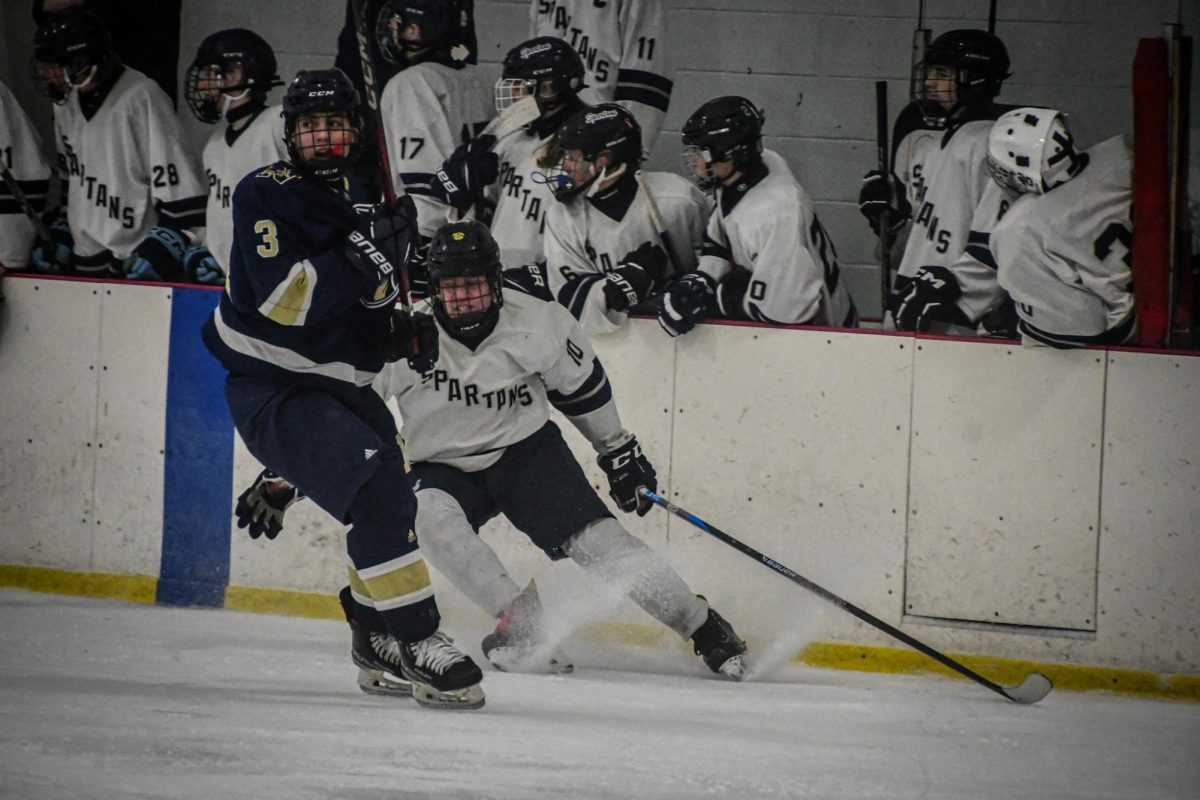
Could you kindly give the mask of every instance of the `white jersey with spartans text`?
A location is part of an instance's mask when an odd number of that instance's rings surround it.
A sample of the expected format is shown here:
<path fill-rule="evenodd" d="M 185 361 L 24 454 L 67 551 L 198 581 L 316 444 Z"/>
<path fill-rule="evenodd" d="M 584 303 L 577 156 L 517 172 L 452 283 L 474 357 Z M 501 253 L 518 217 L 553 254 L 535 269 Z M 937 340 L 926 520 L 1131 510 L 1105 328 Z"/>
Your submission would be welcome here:
<path fill-rule="evenodd" d="M 622 427 L 607 377 L 587 338 L 574 319 L 560 305 L 513 290 L 507 290 L 495 329 L 473 350 L 454 339 L 439 325 L 439 357 L 434 369 L 418 375 L 402 360 L 385 366 L 373 385 L 383 398 L 397 398 L 408 457 L 412 462 L 436 462 L 469 472 L 482 470 L 498 461 L 506 448 L 531 436 L 548 421 L 552 403 L 585 435 L 599 453 L 609 452 L 632 438 Z"/>
<path fill-rule="evenodd" d="M 155 225 L 195 231 L 203 226 L 206 188 L 195 160 L 185 147 L 185 135 L 165 92 L 145 75 L 126 66 L 93 116 L 88 120 L 80 106 L 78 91 L 71 92 L 63 105 L 55 107 L 55 134 L 59 170 L 67 183 L 67 211 L 76 255 L 87 258 L 108 251 L 119 260 L 127 257 Z"/>
<path fill-rule="evenodd" d="M 1077 346 L 1130 323 L 1134 308 L 1131 267 L 1132 230 L 1131 215 L 1132 183 L 1132 158 L 1129 142 L 1119 135 L 1087 150 L 1088 164 L 1076 177 L 1042 195 L 1023 195 L 991 233 L 991 247 L 999 268 L 999 282 L 1015 301 L 1023 338 L 1056 346 Z"/>
<path fill-rule="evenodd" d="M 459 146 L 477 135 L 495 114 L 494 82 L 489 80 L 485 70 L 471 66 L 456 69 L 439 63 L 427 62 L 405 68 L 389 80 L 380 99 L 380 107 L 396 194 L 408 193 L 414 196 L 421 234 L 428 237 L 449 220 L 450 207 L 431 198 L 431 183 L 445 160 Z"/>
<path fill-rule="evenodd" d="M 5 84 L 0 81 L 0 158 L 17 182 L 20 189 L 37 213 L 44 211 L 49 187 L 50 167 L 42 155 L 41 140 L 28 116 Z M 0 182 L 0 266 L 12 269 L 22 269 L 28 266 L 31 249 L 36 239 L 36 232 L 32 223 L 5 183 Z"/>
<path fill-rule="evenodd" d="M 752 320 L 781 324 L 806 324 L 835 327 L 857 325 L 857 312 L 840 273 L 834 244 L 817 218 L 811 199 L 795 178 L 786 161 L 775 151 L 763 150 L 763 162 L 768 174 L 747 190 L 742 186 L 720 187 L 716 206 L 709 221 L 698 269 L 718 281 L 736 265 L 752 272 L 742 311 Z M 725 195 L 733 191 L 741 196 L 736 199 Z"/>
<path fill-rule="evenodd" d="M 651 150 L 662 127 L 671 97 L 672 85 L 664 4 L 661 0 L 532 0 L 530 11 L 532 37 L 555 36 L 564 40 L 580 54 L 587 71 L 587 87 L 579 96 L 589 104 L 616 102 L 628 108 L 640 124 L 644 151 Z"/>
<path fill-rule="evenodd" d="M 209 189 L 206 217 L 206 244 L 225 272 L 229 272 L 229 260 L 233 238 L 232 195 L 238 183 L 247 175 L 273 163 L 289 158 L 284 138 L 284 122 L 280 106 L 268 106 L 255 115 L 246 126 L 235 132 L 228 126 L 221 126 L 212 133 L 204 148 L 202 160 L 207 177 Z"/>
<path fill-rule="evenodd" d="M 499 172 L 497 181 L 488 187 L 486 198 L 496 206 L 490 225 L 492 234 L 500 249 L 501 263 L 508 268 L 543 261 L 543 235 L 547 212 L 557 202 L 551 192 L 542 167 L 537 164 L 538 157 L 549 138 L 543 139 L 531 130 L 521 130 L 499 141 L 495 148 L 499 161 Z"/>
<path fill-rule="evenodd" d="M 548 214 L 544 247 L 549 287 L 554 296 L 578 319 L 586 332 L 593 335 L 612 332 L 625 324 L 628 314 L 608 309 L 604 293 L 607 273 L 618 267 L 629 253 L 646 243 L 658 244 L 660 239 L 652 220 L 644 191 L 639 186 L 631 203 L 619 219 L 615 219 L 588 198 L 578 195 L 565 203 L 556 202 Z M 696 252 L 702 243 L 705 227 L 713 208 L 712 200 L 689 181 L 674 173 L 646 172 L 643 176 L 658 208 L 672 246 L 681 260 L 681 271 L 691 271 L 696 265 Z"/>

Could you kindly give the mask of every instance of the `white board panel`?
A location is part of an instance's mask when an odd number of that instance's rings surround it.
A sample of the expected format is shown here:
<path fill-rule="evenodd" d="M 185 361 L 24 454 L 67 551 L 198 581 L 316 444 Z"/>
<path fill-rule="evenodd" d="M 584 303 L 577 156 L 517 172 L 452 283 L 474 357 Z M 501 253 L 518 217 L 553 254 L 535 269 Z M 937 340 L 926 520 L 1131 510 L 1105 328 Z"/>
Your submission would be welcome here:
<path fill-rule="evenodd" d="M 1200 582 L 1196 576 L 1200 555 L 1200 358 L 1114 351 L 1109 357 L 1100 548 L 1100 615 L 1106 630 L 1152 662 L 1150 668 L 1183 673 L 1200 663 Z"/>
<path fill-rule="evenodd" d="M 102 313 L 99 331 L 100 357 L 98 370 L 96 506 L 91 571 L 157 575 L 161 566 L 164 471 L 165 411 L 172 290 L 160 286 L 107 284 L 102 287 Z"/>
<path fill-rule="evenodd" d="M 5 278 L 7 321 L 0 335 L 0 401 L 6 422 L 0 428 L 0 513 L 6 535 L 0 537 L 0 561 L 12 564 L 83 570 L 90 561 L 96 455 L 97 366 L 99 361 L 100 284 L 15 278 Z"/>
<path fill-rule="evenodd" d="M 1065 351 L 969 341 L 917 339 L 912 424 L 911 483 L 906 581 L 906 612 L 949 619 L 1085 630 L 1095 630 L 1095 582 L 1104 369 L 1102 352 Z"/>

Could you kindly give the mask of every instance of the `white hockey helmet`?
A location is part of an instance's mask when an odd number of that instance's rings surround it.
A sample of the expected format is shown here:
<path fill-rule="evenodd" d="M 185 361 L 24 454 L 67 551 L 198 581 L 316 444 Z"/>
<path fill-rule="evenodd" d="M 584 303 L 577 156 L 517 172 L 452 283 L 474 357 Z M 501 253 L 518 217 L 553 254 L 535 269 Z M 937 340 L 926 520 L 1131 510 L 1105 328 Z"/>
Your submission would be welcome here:
<path fill-rule="evenodd" d="M 1003 187 L 1019 193 L 1043 193 L 1071 179 L 1081 170 L 1086 160 L 1076 149 L 1063 112 L 1048 108 L 1022 107 L 1005 113 L 996 120 L 989 135 L 987 163 L 992 178 Z"/>

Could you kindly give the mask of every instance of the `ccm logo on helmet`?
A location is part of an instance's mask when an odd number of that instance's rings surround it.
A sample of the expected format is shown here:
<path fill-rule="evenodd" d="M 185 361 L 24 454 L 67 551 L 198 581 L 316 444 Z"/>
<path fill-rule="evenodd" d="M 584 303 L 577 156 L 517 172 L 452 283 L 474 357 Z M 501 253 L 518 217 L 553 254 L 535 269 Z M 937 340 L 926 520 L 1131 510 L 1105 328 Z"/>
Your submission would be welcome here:
<path fill-rule="evenodd" d="M 336 91 L 332 89 L 328 89 L 326 90 L 314 90 L 309 92 L 308 95 L 310 97 L 316 97 L 333 95 Z"/>

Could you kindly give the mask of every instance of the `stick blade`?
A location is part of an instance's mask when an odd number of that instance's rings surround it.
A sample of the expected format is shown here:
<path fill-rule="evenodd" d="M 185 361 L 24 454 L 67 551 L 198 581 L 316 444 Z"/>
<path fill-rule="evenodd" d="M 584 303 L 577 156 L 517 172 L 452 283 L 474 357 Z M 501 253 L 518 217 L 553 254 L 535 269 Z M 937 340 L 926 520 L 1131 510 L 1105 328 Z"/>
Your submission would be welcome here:
<path fill-rule="evenodd" d="M 541 114 L 534 97 L 530 95 L 518 100 L 498 114 L 485 128 L 483 133 L 495 136 L 497 140 L 501 140 L 539 118 Z"/>
<path fill-rule="evenodd" d="M 1045 697 L 1053 689 L 1053 684 L 1047 677 L 1040 673 L 1034 672 L 1027 676 L 1022 683 L 1014 687 L 1007 688 L 1003 691 L 1007 697 L 1015 702 L 1026 705 L 1036 703 Z"/>

